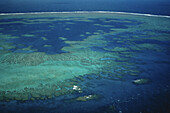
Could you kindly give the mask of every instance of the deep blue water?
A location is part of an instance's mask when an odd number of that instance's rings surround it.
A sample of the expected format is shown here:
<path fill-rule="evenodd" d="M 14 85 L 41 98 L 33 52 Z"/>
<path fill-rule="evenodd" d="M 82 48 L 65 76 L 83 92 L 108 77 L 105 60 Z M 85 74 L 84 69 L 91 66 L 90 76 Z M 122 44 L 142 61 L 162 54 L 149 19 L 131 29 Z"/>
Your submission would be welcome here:
<path fill-rule="evenodd" d="M 146 13 L 162 15 L 170 15 L 170 0 L 0 0 L 0 13 L 4 13 L 25 12 L 50 12 L 69 11 L 114 11 L 129 12 L 142 13 Z"/>
<path fill-rule="evenodd" d="M 78 41 L 82 40 L 91 35 L 92 34 L 86 34 L 86 32 L 97 32 L 98 29 L 102 29 L 105 33 L 109 32 L 110 28 L 110 27 L 95 26 L 94 24 L 100 24 L 111 25 L 115 26 L 111 28 L 122 29 L 127 29 L 129 25 L 130 26 L 134 26 L 142 23 L 134 20 L 123 19 L 120 21 L 120 19 L 106 19 L 107 21 L 114 20 L 119 20 L 120 22 L 115 22 L 105 23 L 99 19 L 88 19 L 92 21 L 93 22 L 75 22 L 73 20 L 63 21 L 55 21 L 48 23 L 43 23 L 27 24 L 27 25 L 20 23 L 4 24 L 1 25 L 2 30 L 0 30 L 1 33 L 6 34 L 10 34 L 14 36 L 21 37 L 19 38 L 11 39 L 7 40 L 7 42 L 11 42 L 15 44 L 16 48 L 11 49 L 11 51 L 16 52 L 32 52 L 30 51 L 24 51 L 18 50 L 16 49 L 21 49 L 32 45 L 32 49 L 38 49 L 38 52 L 44 52 L 48 54 L 65 53 L 63 52 L 66 52 L 61 50 L 62 47 L 67 46 L 67 44 L 65 44 L 63 40 L 62 40 L 57 37 L 64 37 L 71 41 Z M 17 19 L 13 18 L 15 19 L 9 19 L 5 20 L 1 19 L 0 22 L 8 22 L 19 21 L 23 21 L 23 19 Z M 23 34 L 30 34 L 35 35 L 31 37 L 27 36 L 23 36 Z M 40 37 L 45 37 L 49 40 L 44 40 Z M 51 45 L 51 47 L 45 47 L 42 45 Z M 66 22 L 73 22 L 75 23 L 73 24 L 69 24 Z M 98 48 L 91 48 L 94 50 L 100 49 Z M 46 19 L 48 18 L 35 18 L 38 19 Z M 50 29 L 49 27 L 50 25 L 54 26 Z M 129 23 L 124 22 L 122 21 L 127 21 L 125 20 L 129 21 Z M 84 36 L 80 36 L 81 34 L 85 34 Z M 67 31 L 66 28 L 70 28 Z M 53 19 L 54 18 L 50 18 L 48 19 Z M 114 44 L 116 46 L 115 41 Z M 123 34 L 121 35 L 126 35 L 124 34 Z"/>

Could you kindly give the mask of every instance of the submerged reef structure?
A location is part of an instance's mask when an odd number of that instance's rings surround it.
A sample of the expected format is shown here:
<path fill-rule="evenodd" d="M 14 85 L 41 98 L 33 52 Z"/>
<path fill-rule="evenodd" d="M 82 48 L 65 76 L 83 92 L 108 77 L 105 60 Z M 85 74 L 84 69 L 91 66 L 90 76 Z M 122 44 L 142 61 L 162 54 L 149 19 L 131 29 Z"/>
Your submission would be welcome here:
<path fill-rule="evenodd" d="M 159 19 L 153 18 L 152 22 L 148 21 L 148 17 L 139 18 L 138 16 L 115 14 L 70 14 L 66 15 L 62 14 L 40 14 L 34 15 L 28 14 L 26 15 L 16 15 L 10 16 L 8 15 L 0 17 L 0 92 L 0 101 L 5 101 L 16 100 L 21 101 L 41 99 L 48 99 L 62 95 L 76 93 L 82 93 L 84 87 L 78 86 L 79 82 L 84 80 L 82 76 L 89 75 L 88 79 L 92 79 L 91 75 L 95 75 L 97 79 L 123 80 L 123 76 L 140 76 L 145 70 L 141 69 L 138 64 L 144 64 L 145 62 L 141 61 L 139 53 L 144 53 L 145 51 L 158 52 L 169 52 L 165 46 L 160 46 L 159 43 L 166 43 L 166 41 L 170 41 L 170 38 L 167 38 L 167 34 L 161 35 L 164 38 L 154 38 L 159 36 L 155 35 L 156 31 L 163 27 L 165 31 L 169 29 L 169 26 L 167 26 L 168 20 L 163 21 L 163 23 L 159 24 Z M 88 95 L 75 98 L 78 101 L 85 101 L 99 98 L 96 94 L 92 95 Z M 135 84 L 147 83 L 146 79 L 134 80 Z M 112 106 L 108 109 L 115 109 Z M 150 42 L 155 42 L 154 44 L 150 44 Z M 151 31 L 147 29 L 153 29 Z"/>
<path fill-rule="evenodd" d="M 150 81 L 151 80 L 147 78 L 143 78 L 141 79 L 137 79 L 132 82 L 137 85 L 148 84 Z"/>
<path fill-rule="evenodd" d="M 84 96 L 78 97 L 74 100 L 79 101 L 85 101 L 97 99 L 101 96 L 97 95 L 86 95 L 88 96 Z"/>

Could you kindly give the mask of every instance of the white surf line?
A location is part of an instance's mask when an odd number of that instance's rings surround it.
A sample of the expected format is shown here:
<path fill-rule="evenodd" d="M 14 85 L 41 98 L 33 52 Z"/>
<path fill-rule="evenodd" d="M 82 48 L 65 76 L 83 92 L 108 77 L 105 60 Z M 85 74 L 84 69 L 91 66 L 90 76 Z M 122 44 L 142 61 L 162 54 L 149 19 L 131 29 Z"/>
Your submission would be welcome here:
<path fill-rule="evenodd" d="M 122 14 L 129 15 L 144 16 L 159 17 L 166 18 L 170 18 L 170 16 L 162 15 L 157 15 L 149 14 L 135 13 L 124 12 L 120 12 L 106 11 L 71 11 L 69 12 L 35 12 L 21 13 L 0 13 L 0 16 L 7 15 L 31 15 L 46 14 L 93 14 L 97 13 L 98 14 Z"/>

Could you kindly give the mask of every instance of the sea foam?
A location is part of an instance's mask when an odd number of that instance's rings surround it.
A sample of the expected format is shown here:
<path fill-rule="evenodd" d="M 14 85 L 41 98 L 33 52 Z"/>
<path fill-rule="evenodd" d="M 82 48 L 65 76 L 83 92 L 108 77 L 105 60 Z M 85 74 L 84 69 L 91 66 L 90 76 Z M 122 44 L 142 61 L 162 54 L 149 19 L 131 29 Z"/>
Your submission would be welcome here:
<path fill-rule="evenodd" d="M 35 12 L 21 13 L 0 13 L 0 16 L 5 15 L 28 15 L 32 14 L 30 15 L 45 14 L 120 14 L 131 15 L 144 16 L 159 17 L 166 18 L 170 18 L 170 16 L 164 15 L 157 15 L 149 14 L 135 13 L 125 12 L 121 12 L 107 11 L 73 11 L 69 12 Z"/>

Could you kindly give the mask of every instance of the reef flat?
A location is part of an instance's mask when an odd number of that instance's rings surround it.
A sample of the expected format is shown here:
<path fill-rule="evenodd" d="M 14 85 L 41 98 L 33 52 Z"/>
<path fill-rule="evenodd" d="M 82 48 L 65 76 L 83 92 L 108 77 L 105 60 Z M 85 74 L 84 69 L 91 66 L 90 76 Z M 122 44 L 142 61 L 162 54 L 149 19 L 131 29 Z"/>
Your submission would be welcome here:
<path fill-rule="evenodd" d="M 170 20 L 167 18 L 148 17 L 131 15 L 111 14 L 85 14 L 81 13 L 77 14 L 72 13 L 65 15 L 67 14 L 41 14 L 33 15 L 29 14 L 25 15 L 12 15 L 14 16 L 6 15 L 0 16 L 0 101 L 12 101 L 10 100 L 24 101 L 45 100 L 64 95 L 71 94 L 82 94 L 91 86 L 88 84 L 80 84 L 84 81 L 91 80 L 100 80 L 104 79 L 124 82 L 130 76 L 134 81 L 132 85 L 137 84 L 143 85 L 141 84 L 148 82 L 148 79 L 142 79 L 147 78 L 151 75 L 146 69 L 151 67 L 149 63 L 165 63 L 167 69 L 170 61 L 169 59 L 170 25 Z M 102 97 L 105 95 L 92 93 L 70 99 L 76 101 L 84 102 L 95 99 L 98 99 L 98 94 Z M 116 109 L 112 104 L 108 109 Z M 135 77 L 140 77 L 139 82 Z M 131 83 L 132 79 L 128 81 Z"/>

